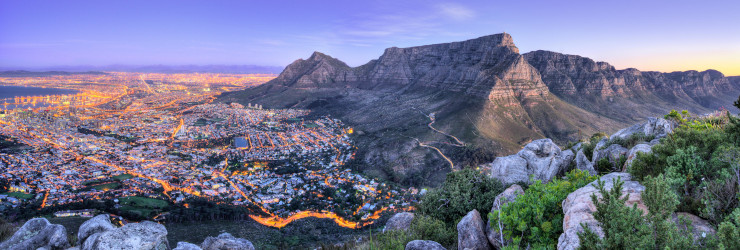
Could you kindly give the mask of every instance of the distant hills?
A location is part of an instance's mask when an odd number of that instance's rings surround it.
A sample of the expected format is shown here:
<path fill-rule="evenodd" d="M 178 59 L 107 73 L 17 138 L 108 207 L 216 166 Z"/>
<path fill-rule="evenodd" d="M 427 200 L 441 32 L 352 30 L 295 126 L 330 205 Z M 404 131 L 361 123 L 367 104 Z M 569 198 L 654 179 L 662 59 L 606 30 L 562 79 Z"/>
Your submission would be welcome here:
<path fill-rule="evenodd" d="M 693 71 L 666 73 L 642 72 L 635 69 L 617 70 L 607 63 L 594 61 L 588 58 L 545 51 L 520 54 L 510 35 L 503 33 L 464 41 L 405 48 L 390 47 L 377 59 L 354 68 L 335 58 L 315 51 L 308 59 L 299 59 L 287 66 L 277 78 L 265 84 L 244 90 L 223 94 L 219 100 L 223 102 L 258 103 L 270 108 L 310 108 L 318 114 L 328 114 L 340 118 L 361 132 L 355 137 L 359 147 L 358 158 L 365 172 L 412 184 L 442 180 L 450 165 L 434 150 L 421 144 L 436 146 L 459 167 L 490 161 L 494 154 L 500 155 L 512 152 L 531 140 L 548 137 L 560 142 L 579 139 L 599 131 L 610 132 L 651 116 L 663 115 L 671 109 L 687 109 L 696 113 L 706 113 L 721 107 L 731 108 L 740 93 L 740 79 L 725 77 L 718 71 Z M 431 113 L 435 118 L 434 128 L 461 139 L 467 145 L 458 148 L 450 137 L 436 131 L 429 126 Z"/>
<path fill-rule="evenodd" d="M 49 67 L 27 68 L 0 68 L 0 70 L 15 71 L 21 70 L 30 71 L 53 71 L 76 72 L 99 71 L 132 72 L 157 73 L 221 73 L 244 74 L 276 74 L 281 72 L 283 68 L 271 66 L 247 65 L 117 65 L 97 66 L 81 65 L 79 66 L 61 66 Z"/>
<path fill-rule="evenodd" d="M 68 75 L 79 74 L 100 75 L 104 75 L 107 73 L 96 71 L 77 72 L 55 71 L 34 71 L 16 70 L 11 71 L 0 71 L 0 77 L 43 77 L 47 76 Z"/>

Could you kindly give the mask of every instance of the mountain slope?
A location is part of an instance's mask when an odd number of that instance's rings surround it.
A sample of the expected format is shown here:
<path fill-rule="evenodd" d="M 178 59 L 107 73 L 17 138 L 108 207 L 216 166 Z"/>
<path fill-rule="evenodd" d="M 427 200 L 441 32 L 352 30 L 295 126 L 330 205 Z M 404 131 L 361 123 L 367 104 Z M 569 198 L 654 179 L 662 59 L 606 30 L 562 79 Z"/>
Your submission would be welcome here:
<path fill-rule="evenodd" d="M 441 179 L 450 168 L 446 159 L 430 146 L 437 148 L 454 162 L 456 167 L 489 161 L 495 153 L 502 154 L 518 149 L 520 144 L 546 136 L 564 141 L 597 131 L 609 130 L 626 124 L 596 115 L 563 101 L 551 94 L 535 68 L 531 66 L 519 52 L 509 34 L 498 34 L 460 42 L 405 48 L 387 48 L 381 57 L 362 66 L 353 68 L 332 57 L 316 52 L 307 59 L 294 61 L 275 79 L 263 85 L 241 91 L 224 94 L 219 100 L 225 102 L 258 103 L 270 108 L 310 108 L 317 114 L 330 114 L 341 119 L 362 132 L 355 138 L 359 148 L 358 158 L 367 165 L 362 170 L 410 184 L 433 183 Z M 465 142 L 465 147 L 456 146 L 455 141 L 444 133 L 454 136 Z M 434 124 L 430 126 L 430 117 L 434 117 Z"/>

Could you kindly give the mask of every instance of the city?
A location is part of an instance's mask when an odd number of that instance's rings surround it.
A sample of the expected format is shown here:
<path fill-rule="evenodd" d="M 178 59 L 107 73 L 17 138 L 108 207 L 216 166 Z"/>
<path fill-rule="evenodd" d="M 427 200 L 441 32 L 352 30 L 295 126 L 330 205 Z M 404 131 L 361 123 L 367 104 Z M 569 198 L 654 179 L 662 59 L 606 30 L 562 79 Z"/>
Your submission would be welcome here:
<path fill-rule="evenodd" d="M 77 90 L 77 94 L 14 98 L 3 100 L 0 121 L 0 133 L 9 146 L 0 151 L 0 178 L 8 183 L 10 192 L 0 195 L 0 209 L 16 208 L 34 200 L 41 200 L 42 208 L 82 202 L 86 200 L 115 200 L 121 210 L 129 209 L 145 218 L 159 218 L 167 215 L 124 205 L 123 198 L 138 197 L 166 201 L 186 206 L 189 199 L 197 197 L 217 203 L 250 208 L 250 217 L 261 224 L 279 228 L 301 218 L 312 217 L 333 219 L 341 227 L 357 228 L 373 223 L 382 213 L 410 208 L 408 193 L 350 171 L 344 164 L 353 159 L 355 148 L 350 138 L 354 130 L 336 118 L 311 116 L 310 110 L 292 109 L 264 109 L 261 104 L 215 103 L 216 96 L 222 92 L 260 84 L 275 77 L 270 75 L 209 74 L 145 74 L 112 72 L 104 74 L 78 74 L 66 76 L 22 77 L 1 78 L 3 85 L 28 86 Z"/>

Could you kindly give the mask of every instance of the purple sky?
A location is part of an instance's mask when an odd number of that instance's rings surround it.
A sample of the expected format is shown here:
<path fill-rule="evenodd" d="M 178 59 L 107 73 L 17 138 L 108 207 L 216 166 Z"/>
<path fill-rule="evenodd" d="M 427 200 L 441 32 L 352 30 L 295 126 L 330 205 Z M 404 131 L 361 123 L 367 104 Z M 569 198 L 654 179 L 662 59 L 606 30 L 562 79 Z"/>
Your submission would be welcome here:
<path fill-rule="evenodd" d="M 247 64 L 283 66 L 299 58 L 306 58 L 314 51 L 321 51 L 356 66 L 380 56 L 385 48 L 393 46 L 404 47 L 463 40 L 505 31 L 511 34 L 522 53 L 541 49 L 585 56 L 612 63 L 618 68 L 635 67 L 642 70 L 666 71 L 713 68 L 729 75 L 740 75 L 740 1 L 493 1 L 376 0 L 354 1 L 204 1 L 162 1 L 154 0 L 100 1 L 47 1 L 0 1 L 0 68 L 67 65 L 154 64 Z"/>

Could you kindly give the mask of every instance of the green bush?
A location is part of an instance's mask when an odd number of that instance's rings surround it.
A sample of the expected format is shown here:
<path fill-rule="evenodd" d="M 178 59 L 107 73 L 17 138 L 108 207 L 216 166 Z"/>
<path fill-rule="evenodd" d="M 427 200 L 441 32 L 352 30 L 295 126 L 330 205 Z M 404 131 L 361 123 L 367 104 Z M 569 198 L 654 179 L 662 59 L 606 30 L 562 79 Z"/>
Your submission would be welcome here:
<path fill-rule="evenodd" d="M 719 225 L 716 236 L 718 243 L 717 249 L 740 249 L 740 229 L 738 228 L 740 225 L 740 209 L 735 209 L 735 211 L 723 222 Z"/>
<path fill-rule="evenodd" d="M 593 155 L 594 150 L 599 141 L 604 138 L 607 138 L 607 135 L 604 133 L 597 133 L 593 135 L 592 136 L 588 141 L 583 143 L 582 145 L 583 145 L 584 154 L 590 159 Z"/>
<path fill-rule="evenodd" d="M 445 222 L 448 225 L 453 225 L 470 211 L 476 209 L 479 211 L 489 211 L 496 196 L 504 190 L 504 186 L 499 180 L 491 178 L 479 172 L 469 169 L 449 173 L 441 187 L 430 191 L 422 198 L 417 209 L 420 213 Z"/>
<path fill-rule="evenodd" d="M 555 248 L 559 236 L 562 232 L 562 226 L 563 214 L 561 206 L 562 201 L 571 193 L 577 189 L 584 186 L 596 178 L 584 171 L 573 170 L 562 179 L 557 179 L 545 184 L 538 180 L 533 184 L 520 196 L 513 202 L 504 205 L 501 210 L 489 214 L 489 224 L 496 225 L 500 222 L 504 229 L 503 234 L 508 238 L 513 240 L 513 246 L 524 248 L 529 246 L 535 248 Z M 495 226 L 491 228 L 499 228 Z"/>
<path fill-rule="evenodd" d="M 607 191 L 604 186 L 605 182 L 599 179 L 597 187 L 602 196 L 601 200 L 593 193 L 591 198 L 597 209 L 593 215 L 598 222 L 604 234 L 604 238 L 600 238 L 584 223 L 584 232 L 578 234 L 581 244 L 580 249 L 692 249 L 692 237 L 689 230 L 680 230 L 670 219 L 671 214 L 675 211 L 676 206 L 679 202 L 665 178 L 661 175 L 656 178 L 647 177 L 646 188 L 643 194 L 643 200 L 648 208 L 648 215 L 643 217 L 643 211 L 635 204 L 631 207 L 624 206 L 629 196 L 621 197 L 623 181 L 619 178 L 614 181 L 612 190 Z"/>
<path fill-rule="evenodd" d="M 664 168 L 656 163 L 657 159 L 655 155 L 651 153 L 637 152 L 637 156 L 633 159 L 632 163 L 627 171 L 631 174 L 632 178 L 636 180 L 641 181 L 646 177 L 655 176 L 664 173 Z"/>
<path fill-rule="evenodd" d="M 675 155 L 667 157 L 667 162 L 668 166 L 666 170 L 666 174 L 670 181 L 675 185 L 687 196 L 691 194 L 694 188 L 698 186 L 704 178 L 704 176 L 707 170 L 707 165 L 704 159 L 703 159 L 696 153 L 697 148 L 691 145 L 687 150 L 678 149 Z"/>
<path fill-rule="evenodd" d="M 406 244 L 410 241 L 415 240 L 429 240 L 437 242 L 448 248 L 454 248 L 456 243 L 457 237 L 456 227 L 450 226 L 440 220 L 427 216 L 421 215 L 417 215 L 412 222 L 409 230 L 391 230 L 376 235 L 368 242 L 371 249 L 404 249 Z"/>
<path fill-rule="evenodd" d="M 395 250 L 393 249 L 401 250 L 405 249 L 405 245 L 409 242 L 415 240 L 413 235 L 411 232 L 403 230 L 391 230 L 373 236 L 375 237 L 370 237 L 368 244 L 370 249 L 382 249 Z"/>

